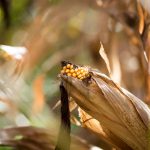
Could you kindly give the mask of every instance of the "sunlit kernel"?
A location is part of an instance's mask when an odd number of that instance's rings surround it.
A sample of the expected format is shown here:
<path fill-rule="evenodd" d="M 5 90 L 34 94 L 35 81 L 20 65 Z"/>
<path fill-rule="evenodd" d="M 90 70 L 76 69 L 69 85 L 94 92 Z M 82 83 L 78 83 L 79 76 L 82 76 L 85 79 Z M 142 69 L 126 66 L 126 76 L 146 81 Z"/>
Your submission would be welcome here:
<path fill-rule="evenodd" d="M 83 72 L 86 74 L 84 75 L 88 75 L 88 72 L 87 71 Z"/>
<path fill-rule="evenodd" d="M 69 76 L 82 80 L 87 77 L 89 77 L 89 73 L 88 73 L 87 69 L 86 69 L 82 67 L 74 68 L 74 66 L 70 64 L 67 64 L 66 67 L 65 65 L 61 71 L 62 74 L 67 74 L 65 75 Z"/>
<path fill-rule="evenodd" d="M 69 64 L 67 64 L 67 68 L 69 69 L 71 65 Z"/>
<path fill-rule="evenodd" d="M 74 70 L 72 69 L 71 68 L 70 73 L 74 73 Z"/>
<path fill-rule="evenodd" d="M 73 70 L 76 72 L 78 72 L 78 69 Z"/>
<path fill-rule="evenodd" d="M 67 76 L 71 76 L 71 73 L 67 73 Z"/>
<path fill-rule="evenodd" d="M 63 70 L 66 70 L 68 68 L 65 66 L 64 65 Z"/>
<path fill-rule="evenodd" d="M 71 75 L 74 77 L 78 76 L 74 73 Z"/>
<path fill-rule="evenodd" d="M 65 72 L 68 73 L 71 71 L 68 69 L 66 69 Z"/>
<path fill-rule="evenodd" d="M 76 77 L 81 78 L 83 76 L 80 74 Z"/>
<path fill-rule="evenodd" d="M 80 71 L 79 71 L 75 74 L 79 75 L 80 73 Z"/>
<path fill-rule="evenodd" d="M 82 76 L 85 76 L 87 74 L 84 72 L 82 72 Z"/>
<path fill-rule="evenodd" d="M 80 80 L 83 80 L 84 78 L 85 77 L 80 77 Z"/>
<path fill-rule="evenodd" d="M 70 69 L 73 69 L 73 65 L 70 65 Z"/>
<path fill-rule="evenodd" d="M 82 68 L 80 72 L 83 73 L 84 71 Z"/>

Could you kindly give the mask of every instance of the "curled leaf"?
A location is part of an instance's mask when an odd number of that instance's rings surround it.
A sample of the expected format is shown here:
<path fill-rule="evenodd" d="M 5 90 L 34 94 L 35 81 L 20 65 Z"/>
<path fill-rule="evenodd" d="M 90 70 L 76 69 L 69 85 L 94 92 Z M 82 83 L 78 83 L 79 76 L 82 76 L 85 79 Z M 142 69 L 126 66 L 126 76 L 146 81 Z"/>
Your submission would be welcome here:
<path fill-rule="evenodd" d="M 99 53 L 100 55 L 103 59 L 105 63 L 109 73 L 110 76 L 111 74 L 111 72 L 109 60 L 103 46 L 101 42 L 100 43 L 100 48 Z"/>
<path fill-rule="evenodd" d="M 137 8 L 139 17 L 139 33 L 142 34 L 144 29 L 144 13 L 142 7 L 142 6 L 138 0 L 137 4 Z"/>

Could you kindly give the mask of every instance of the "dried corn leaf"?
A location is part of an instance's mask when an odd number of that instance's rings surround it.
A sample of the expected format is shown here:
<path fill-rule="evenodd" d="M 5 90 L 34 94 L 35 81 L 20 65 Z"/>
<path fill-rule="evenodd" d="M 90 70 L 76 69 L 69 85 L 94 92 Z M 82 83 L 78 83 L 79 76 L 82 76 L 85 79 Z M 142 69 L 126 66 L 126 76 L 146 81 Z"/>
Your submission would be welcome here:
<path fill-rule="evenodd" d="M 148 0 L 139 0 L 142 5 L 149 14 L 150 14 L 150 1 Z"/>
<path fill-rule="evenodd" d="M 101 134 L 102 136 L 106 137 L 106 135 L 102 128 L 100 124 L 100 122 L 99 122 L 95 119 L 89 115 L 84 111 L 80 108 L 77 110 L 79 110 L 79 114 L 81 122 L 83 127 L 86 127 L 97 133 Z"/>
<path fill-rule="evenodd" d="M 109 73 L 110 76 L 111 74 L 111 72 L 109 60 L 103 46 L 101 42 L 100 43 L 100 48 L 99 53 L 100 55 L 103 59 L 105 63 Z"/>
<path fill-rule="evenodd" d="M 42 74 L 38 76 L 37 77 L 34 82 L 33 87 L 34 97 L 35 97 L 33 102 L 32 109 L 33 113 L 36 114 L 40 113 L 43 109 L 44 107 L 45 102 L 45 98 L 43 89 L 44 79 L 44 75 Z"/>
<path fill-rule="evenodd" d="M 0 129 L 0 145 L 6 147 L 4 146 L 9 146 L 15 148 L 15 150 L 53 150 L 55 145 L 56 135 L 55 131 L 53 131 L 49 132 L 49 130 L 41 128 L 36 127 L 32 127 L 28 126 L 29 127 L 16 127 L 12 128 Z M 74 150 L 79 149 L 86 150 L 90 150 L 90 146 L 84 141 L 80 138 L 73 136 L 72 135 L 71 149 Z"/>
<path fill-rule="evenodd" d="M 85 80 L 79 80 L 75 78 L 66 76 L 65 75 L 61 75 L 64 85 L 68 91 L 71 97 L 73 97 L 78 105 L 86 112 L 94 118 L 98 120 L 102 126 L 109 130 L 112 134 L 122 141 L 124 141 L 130 148 L 138 150 L 148 149 L 148 137 L 150 117 L 150 111 L 147 105 L 145 104 L 139 99 L 133 95 L 117 85 L 109 78 L 103 74 L 96 70 L 89 68 L 89 72 L 92 77 Z"/>
<path fill-rule="evenodd" d="M 127 150 L 131 148 L 127 145 L 127 144 L 122 141 L 117 137 L 110 131 L 100 124 L 100 122 L 95 119 L 88 114 L 83 110 L 80 107 L 79 109 L 79 115 L 81 119 L 82 126 L 90 130 L 99 135 L 100 139 L 104 141 L 108 144 L 117 149 L 125 149 Z"/>
<path fill-rule="evenodd" d="M 70 118 L 71 122 L 71 123 L 75 124 L 77 126 L 81 126 L 81 124 L 79 120 L 73 115 L 72 114 Z"/>
<path fill-rule="evenodd" d="M 142 34 L 144 29 L 144 23 L 145 25 L 144 20 L 144 13 L 141 5 L 139 1 L 137 3 L 137 9 L 139 17 L 139 33 Z"/>

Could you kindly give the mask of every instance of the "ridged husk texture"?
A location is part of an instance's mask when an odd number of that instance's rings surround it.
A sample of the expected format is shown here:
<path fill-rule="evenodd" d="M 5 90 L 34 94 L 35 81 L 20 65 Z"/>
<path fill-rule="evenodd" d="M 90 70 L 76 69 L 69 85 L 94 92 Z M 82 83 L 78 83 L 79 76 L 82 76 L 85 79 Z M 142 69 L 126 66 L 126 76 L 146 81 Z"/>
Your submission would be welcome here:
<path fill-rule="evenodd" d="M 81 80 L 63 75 L 61 75 L 61 79 L 69 94 L 81 108 L 82 112 L 80 111 L 81 120 L 86 118 L 85 115 L 86 113 L 91 116 L 99 122 L 100 129 L 100 133 L 104 138 L 106 140 L 118 149 L 126 149 L 143 150 L 150 149 L 148 140 L 149 138 L 150 110 L 147 105 L 135 96 L 126 90 L 120 87 L 115 83 L 108 77 L 96 70 L 89 68 L 89 73 L 92 77 L 84 80 Z M 89 128 L 92 129 L 92 122 Z M 93 124 L 93 131 L 94 129 L 94 122 Z"/>

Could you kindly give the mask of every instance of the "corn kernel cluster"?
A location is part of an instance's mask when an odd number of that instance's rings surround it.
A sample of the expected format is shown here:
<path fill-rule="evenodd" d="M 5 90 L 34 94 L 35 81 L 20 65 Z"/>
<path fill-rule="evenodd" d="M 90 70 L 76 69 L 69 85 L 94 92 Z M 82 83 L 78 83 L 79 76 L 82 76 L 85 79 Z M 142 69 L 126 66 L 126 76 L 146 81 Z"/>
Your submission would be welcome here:
<path fill-rule="evenodd" d="M 89 77 L 88 69 L 87 71 L 85 68 L 81 67 L 75 67 L 71 64 L 68 64 L 62 68 L 61 73 L 66 75 L 69 76 L 82 80 L 88 77 Z"/>

